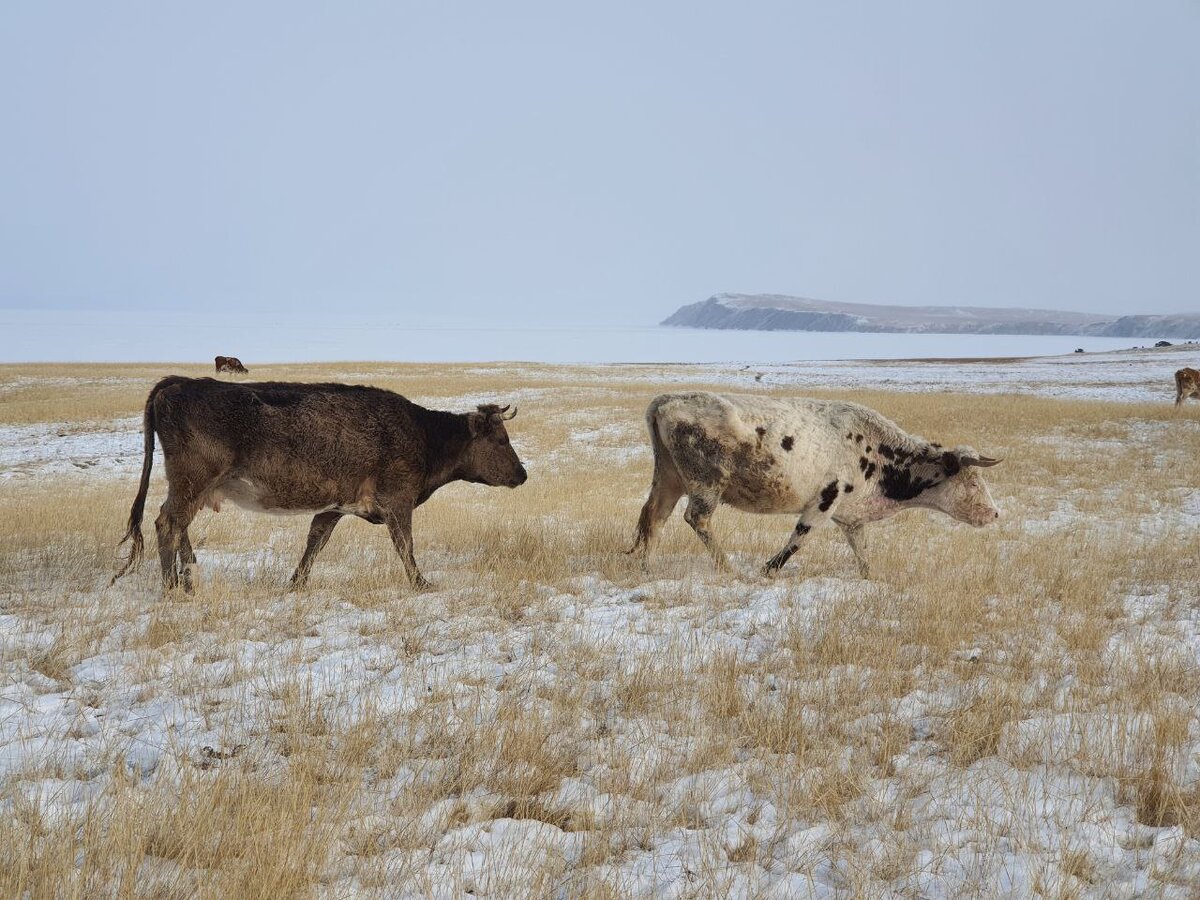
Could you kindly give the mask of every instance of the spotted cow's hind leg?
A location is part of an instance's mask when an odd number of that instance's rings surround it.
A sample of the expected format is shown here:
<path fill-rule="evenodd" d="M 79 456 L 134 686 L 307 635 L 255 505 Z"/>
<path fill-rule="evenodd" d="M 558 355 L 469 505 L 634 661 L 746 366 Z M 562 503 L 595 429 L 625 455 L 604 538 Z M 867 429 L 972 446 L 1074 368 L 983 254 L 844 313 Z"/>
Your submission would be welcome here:
<path fill-rule="evenodd" d="M 855 557 L 861 578 L 865 579 L 869 578 L 869 565 L 866 558 L 866 538 L 861 525 L 852 525 L 842 522 L 838 523 Z"/>
<path fill-rule="evenodd" d="M 656 458 L 653 478 L 650 492 L 641 510 L 633 544 L 627 553 L 644 561 L 647 559 L 658 530 L 670 516 L 684 492 L 684 488 L 678 472 L 671 460 L 662 458 L 666 451 L 660 453 L 656 445 Z"/>
<path fill-rule="evenodd" d="M 710 554 L 718 571 L 727 571 L 731 569 L 729 561 L 712 534 L 710 528 L 711 518 L 719 499 L 719 494 L 707 492 L 690 494 L 684 516 L 685 520 L 694 530 Z"/>

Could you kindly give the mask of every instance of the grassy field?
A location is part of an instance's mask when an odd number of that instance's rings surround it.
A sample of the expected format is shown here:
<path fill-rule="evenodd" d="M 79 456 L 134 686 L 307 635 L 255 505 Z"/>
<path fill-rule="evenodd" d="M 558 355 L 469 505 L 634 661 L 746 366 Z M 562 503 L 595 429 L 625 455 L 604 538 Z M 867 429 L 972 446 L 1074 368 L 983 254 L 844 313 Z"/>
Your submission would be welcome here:
<path fill-rule="evenodd" d="M 416 555 L 434 590 L 411 592 L 383 529 L 355 520 L 341 523 L 302 593 L 286 584 L 302 549 L 308 519 L 202 512 L 191 530 L 201 566 L 195 595 L 163 597 L 152 562 L 108 588 L 137 475 L 19 472 L 0 483 L 0 765 L 0 895 L 40 897 L 581 896 L 990 895 L 1006 884 L 1016 896 L 1193 895 L 1200 878 L 1200 426 L 1195 407 L 959 394 L 804 391 L 866 403 L 923 437 L 1006 458 L 986 474 L 1004 519 L 979 531 L 918 511 L 868 529 L 874 579 L 863 582 L 837 529 L 820 530 L 774 581 L 756 574 L 794 523 L 721 508 L 713 525 L 739 571 L 720 576 L 677 513 L 646 572 L 623 555 L 649 484 L 651 460 L 642 411 L 666 380 L 660 367 L 324 365 L 258 368 L 253 377 L 373 382 L 428 405 L 463 410 L 488 399 L 521 407 L 509 430 L 531 479 L 517 491 L 459 484 L 445 488 L 415 514 Z M 74 434 L 139 414 L 149 385 L 178 366 L 0 366 L 0 428 Z M 671 369 L 672 386 L 709 387 L 704 369 Z M 148 527 L 166 490 L 160 465 L 151 484 Z M 788 393 L 750 381 L 738 390 Z"/>

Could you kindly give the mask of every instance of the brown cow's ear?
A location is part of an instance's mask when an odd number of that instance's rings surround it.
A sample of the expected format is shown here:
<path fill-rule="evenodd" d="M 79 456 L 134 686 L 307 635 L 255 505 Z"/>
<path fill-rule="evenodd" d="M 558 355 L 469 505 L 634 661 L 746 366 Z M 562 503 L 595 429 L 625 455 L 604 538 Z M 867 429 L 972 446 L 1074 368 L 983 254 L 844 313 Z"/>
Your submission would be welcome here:
<path fill-rule="evenodd" d="M 491 428 L 490 415 L 484 412 L 467 413 L 467 421 L 471 436 L 474 437 L 488 432 Z"/>

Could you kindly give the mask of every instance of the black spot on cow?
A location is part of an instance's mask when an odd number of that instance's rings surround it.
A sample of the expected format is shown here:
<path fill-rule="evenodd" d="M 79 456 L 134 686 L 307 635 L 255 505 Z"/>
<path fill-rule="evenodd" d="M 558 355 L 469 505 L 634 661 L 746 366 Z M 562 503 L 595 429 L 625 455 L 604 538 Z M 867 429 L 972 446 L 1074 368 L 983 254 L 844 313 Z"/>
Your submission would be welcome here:
<path fill-rule="evenodd" d="M 788 435 L 782 439 L 781 444 L 782 449 L 789 452 L 793 449 L 794 440 L 793 436 Z"/>
<path fill-rule="evenodd" d="M 868 465 L 870 461 L 865 457 L 860 457 L 859 463 L 860 471 L 865 472 Z"/>
<path fill-rule="evenodd" d="M 836 498 L 839 492 L 838 484 L 835 479 L 829 483 L 825 488 L 823 488 L 820 495 L 821 499 L 819 506 L 819 510 L 823 512 L 828 510 L 832 505 Z"/>
<path fill-rule="evenodd" d="M 867 453 L 871 453 L 872 451 L 872 447 L 868 444 L 865 448 L 864 452 Z"/>
<path fill-rule="evenodd" d="M 762 426 L 757 426 L 755 430 L 758 435 L 760 439 L 766 434 L 766 428 Z"/>
<path fill-rule="evenodd" d="M 801 522 L 798 522 L 795 528 L 795 533 L 799 536 L 803 536 L 811 531 L 811 527 Z"/>
<path fill-rule="evenodd" d="M 854 435 L 855 443 L 862 443 L 865 437 L 861 434 Z"/>
<path fill-rule="evenodd" d="M 853 484 L 849 483 L 845 483 L 842 489 L 844 493 L 848 494 L 853 492 L 854 488 Z"/>
<path fill-rule="evenodd" d="M 846 436 L 847 439 L 852 439 L 853 437 L 853 432 L 848 432 Z"/>
<path fill-rule="evenodd" d="M 879 449 L 880 454 L 889 460 L 894 460 L 896 457 L 896 453 L 894 449 L 887 445 L 881 445 Z"/>
<path fill-rule="evenodd" d="M 958 473 L 962 467 L 958 457 L 952 451 L 947 451 L 942 454 L 941 461 L 944 470 L 947 476 L 951 477 Z"/>
<path fill-rule="evenodd" d="M 876 465 L 874 462 L 870 462 L 867 466 L 864 472 L 864 478 L 869 479 L 873 477 L 876 470 Z"/>
<path fill-rule="evenodd" d="M 929 488 L 944 480 L 943 470 L 931 466 L 925 467 L 923 472 L 917 471 L 918 467 L 910 465 L 895 465 L 887 464 L 881 469 L 880 486 L 886 498 L 900 501 L 913 499 Z"/>

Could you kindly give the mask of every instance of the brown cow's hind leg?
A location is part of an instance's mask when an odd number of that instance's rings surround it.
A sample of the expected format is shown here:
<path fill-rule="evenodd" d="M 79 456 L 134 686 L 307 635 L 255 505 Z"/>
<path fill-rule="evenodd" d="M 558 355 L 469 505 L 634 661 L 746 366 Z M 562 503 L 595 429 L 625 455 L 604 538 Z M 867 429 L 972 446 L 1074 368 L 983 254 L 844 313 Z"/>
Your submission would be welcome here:
<path fill-rule="evenodd" d="M 168 496 L 161 508 L 155 523 L 164 588 L 170 590 L 180 587 L 180 567 L 178 562 L 186 536 L 187 529 L 195 514 L 195 503 L 182 500 L 178 494 L 169 491 Z M 186 591 L 191 591 L 191 578 L 185 576 L 183 585 Z M 189 541 L 186 543 L 189 560 L 194 559 Z"/>
<path fill-rule="evenodd" d="M 306 583 L 315 557 L 326 545 L 334 528 L 343 514 L 336 511 L 330 511 L 315 515 L 311 524 L 304 553 L 291 579 L 292 587 L 303 587 Z"/>
<path fill-rule="evenodd" d="M 192 593 L 193 587 L 194 570 L 197 561 L 186 527 L 182 532 L 180 538 L 179 553 L 183 585 L 185 592 Z"/>

